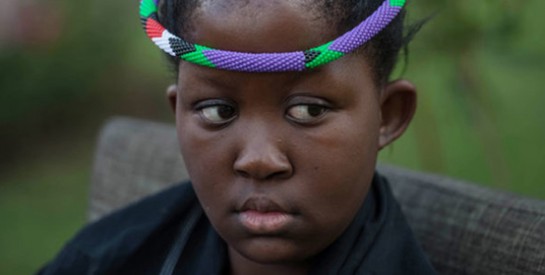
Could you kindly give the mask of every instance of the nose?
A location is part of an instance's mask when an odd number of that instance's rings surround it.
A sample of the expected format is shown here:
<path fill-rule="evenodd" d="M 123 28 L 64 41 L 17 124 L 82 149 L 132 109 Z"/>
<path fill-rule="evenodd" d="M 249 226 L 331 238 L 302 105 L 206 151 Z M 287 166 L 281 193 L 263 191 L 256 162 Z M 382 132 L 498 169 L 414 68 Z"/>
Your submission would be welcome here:
<path fill-rule="evenodd" d="M 233 165 L 235 173 L 243 177 L 261 181 L 265 180 L 284 179 L 291 177 L 293 173 L 293 167 L 283 148 L 283 141 L 261 131 L 252 131 L 245 135 L 241 142 L 243 144 Z"/>

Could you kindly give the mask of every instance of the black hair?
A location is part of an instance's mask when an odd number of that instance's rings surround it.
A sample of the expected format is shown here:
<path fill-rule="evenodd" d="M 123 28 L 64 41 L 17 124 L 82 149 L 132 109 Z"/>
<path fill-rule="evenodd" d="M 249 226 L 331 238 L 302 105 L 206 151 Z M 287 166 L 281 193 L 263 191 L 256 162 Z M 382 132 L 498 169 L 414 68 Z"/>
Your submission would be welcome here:
<path fill-rule="evenodd" d="M 357 53 L 363 53 L 367 58 L 374 73 L 375 80 L 381 84 L 385 83 L 389 78 L 397 62 L 400 51 L 403 50 L 407 61 L 408 52 L 407 46 L 414 35 L 424 23 L 424 21 L 409 27 L 405 27 L 404 20 L 405 22 L 406 9 L 404 8 L 396 18 L 391 23 L 369 42 L 357 51 Z M 324 20 L 337 26 L 338 36 L 353 28 L 370 15 L 382 4 L 384 0 L 306 0 L 310 9 L 318 12 L 318 18 Z M 183 33 L 186 33 L 193 28 L 191 18 L 194 12 L 204 0 L 162 0 L 160 4 L 159 17 L 161 24 L 178 36 L 183 37 Z M 169 56 L 169 60 L 174 69 L 177 73 L 180 58 Z M 247 2 L 247 0 L 239 0 L 242 2 Z M 182 18 L 186 20 L 181 22 Z"/>

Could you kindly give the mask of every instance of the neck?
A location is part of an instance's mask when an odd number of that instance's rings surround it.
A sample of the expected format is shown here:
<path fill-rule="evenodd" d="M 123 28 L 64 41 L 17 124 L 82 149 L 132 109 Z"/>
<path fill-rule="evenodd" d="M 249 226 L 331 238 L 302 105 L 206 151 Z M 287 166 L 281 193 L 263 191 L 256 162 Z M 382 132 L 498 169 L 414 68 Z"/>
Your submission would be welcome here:
<path fill-rule="evenodd" d="M 230 269 L 228 274 L 233 275 L 253 275 L 257 274 L 261 275 L 278 274 L 292 275 L 307 274 L 310 268 L 310 264 L 307 262 L 290 263 L 270 264 L 264 264 L 253 261 L 247 258 L 240 254 L 235 250 L 229 246 L 229 252 L 228 250 L 230 265 Z"/>

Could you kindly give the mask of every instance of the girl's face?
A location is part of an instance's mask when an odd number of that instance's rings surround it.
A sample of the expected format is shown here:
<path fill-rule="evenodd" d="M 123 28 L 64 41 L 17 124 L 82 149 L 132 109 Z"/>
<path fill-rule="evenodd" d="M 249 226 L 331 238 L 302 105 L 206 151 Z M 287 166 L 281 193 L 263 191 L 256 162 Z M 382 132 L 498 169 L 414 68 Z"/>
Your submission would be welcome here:
<path fill-rule="evenodd" d="M 388 127 L 383 123 L 381 110 L 384 100 L 363 57 L 349 55 L 314 71 L 302 73 L 280 73 L 258 74 L 232 72 L 206 68 L 182 62 L 179 68 L 178 86 L 168 94 L 176 110 L 176 119 L 181 151 L 198 197 L 212 224 L 228 245 L 233 268 L 239 263 L 254 264 L 284 264 L 303 267 L 317 254 L 338 238 L 351 222 L 363 202 L 372 181 L 378 149 L 397 136 L 385 137 Z M 194 31 L 190 33 L 190 39 L 197 43 L 223 49 L 254 52 L 276 52 L 300 50 L 319 45 L 335 37 L 333 31 L 302 7 L 291 1 L 251 1 L 247 6 L 234 8 L 218 5 L 202 5 L 193 20 Z"/>

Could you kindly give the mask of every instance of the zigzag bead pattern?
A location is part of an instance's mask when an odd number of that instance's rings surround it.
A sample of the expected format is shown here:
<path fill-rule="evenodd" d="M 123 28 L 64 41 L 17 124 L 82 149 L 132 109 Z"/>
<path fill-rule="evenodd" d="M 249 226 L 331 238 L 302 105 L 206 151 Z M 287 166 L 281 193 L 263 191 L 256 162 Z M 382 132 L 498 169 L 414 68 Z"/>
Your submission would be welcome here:
<path fill-rule="evenodd" d="M 159 0 L 140 0 L 140 12 L 141 22 L 149 38 L 159 47 L 168 54 L 179 57 L 188 62 L 203 66 L 226 70 L 246 72 L 272 72 L 301 71 L 318 67 L 324 65 L 352 52 L 369 41 L 393 21 L 405 5 L 406 0 L 385 0 L 375 12 L 351 30 L 332 41 L 314 48 L 303 51 L 275 53 L 249 53 L 215 49 L 201 45 L 191 43 L 174 35 L 161 25 L 158 21 L 157 9 Z"/>

